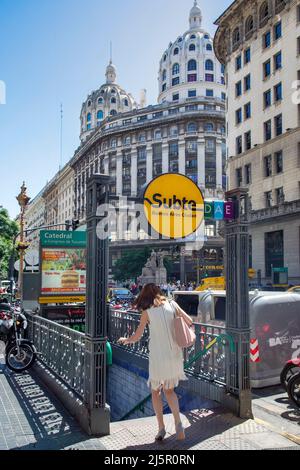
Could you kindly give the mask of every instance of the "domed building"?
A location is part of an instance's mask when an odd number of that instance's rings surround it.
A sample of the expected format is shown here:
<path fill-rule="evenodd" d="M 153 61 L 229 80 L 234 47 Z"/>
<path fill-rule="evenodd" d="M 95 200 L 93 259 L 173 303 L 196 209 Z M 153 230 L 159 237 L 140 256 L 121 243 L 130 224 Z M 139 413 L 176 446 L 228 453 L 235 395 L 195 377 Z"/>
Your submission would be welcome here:
<path fill-rule="evenodd" d="M 116 70 L 111 62 L 106 69 L 106 83 L 89 95 L 81 109 L 81 143 L 70 163 L 74 171 L 74 217 L 84 226 L 86 219 L 86 184 L 90 176 L 95 173 L 110 175 L 110 194 L 116 197 L 121 196 L 141 200 L 145 188 L 156 176 L 168 173 L 179 173 L 185 175 L 197 184 L 201 189 L 206 200 L 223 199 L 226 186 L 226 141 L 225 108 L 226 99 L 223 70 L 214 54 L 212 37 L 202 28 L 202 15 L 196 0 L 189 14 L 189 29 L 167 48 L 159 63 L 159 95 L 157 104 L 146 106 L 144 90 L 139 106 L 130 95 L 116 84 Z M 138 241 L 130 228 L 122 225 L 112 233 L 110 249 L 111 263 L 120 257 L 123 249 L 143 247 L 146 239 L 148 245 L 168 251 L 174 248 L 174 241 L 161 240 L 153 242 L 143 230 L 138 231 Z M 201 265 L 212 267 L 212 269 L 204 268 L 207 275 L 212 276 L 222 272 L 222 250 L 225 242 L 218 236 L 218 222 L 207 219 L 205 227 L 206 244 L 201 255 Z M 185 262 L 175 262 L 173 276 L 185 281 L 198 280 L 201 274 L 196 260 L 186 256 Z"/>
<path fill-rule="evenodd" d="M 116 75 L 117 77 L 116 67 L 110 62 L 106 70 L 106 83 L 97 90 L 92 92 L 82 106 L 81 115 L 81 130 L 80 137 L 81 141 L 85 141 L 96 128 L 100 126 L 104 119 L 108 117 L 115 116 L 120 113 L 127 112 L 137 108 L 137 105 L 132 96 L 116 84 Z"/>
<path fill-rule="evenodd" d="M 202 29 L 202 13 L 195 0 L 194 5 L 190 12 L 189 19 L 189 30 L 177 38 L 174 43 L 170 43 L 168 48 L 164 53 L 160 62 L 159 79 L 159 103 L 168 102 L 174 102 L 201 96 L 211 96 L 222 98 L 224 91 L 224 71 L 223 67 L 216 58 L 213 48 L 213 39 L 208 32 Z"/>

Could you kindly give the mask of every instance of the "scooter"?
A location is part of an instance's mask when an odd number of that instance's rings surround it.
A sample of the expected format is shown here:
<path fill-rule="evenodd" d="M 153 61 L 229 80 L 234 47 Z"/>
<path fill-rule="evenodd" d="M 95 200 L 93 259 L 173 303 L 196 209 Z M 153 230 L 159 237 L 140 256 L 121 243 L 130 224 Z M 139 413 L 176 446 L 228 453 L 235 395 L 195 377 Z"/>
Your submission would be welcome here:
<path fill-rule="evenodd" d="M 0 340 L 5 343 L 5 361 L 8 368 L 15 372 L 22 372 L 30 368 L 36 360 L 37 352 L 33 343 L 23 337 L 28 325 L 27 318 L 17 307 L 13 308 L 8 304 L 0 304 Z"/>

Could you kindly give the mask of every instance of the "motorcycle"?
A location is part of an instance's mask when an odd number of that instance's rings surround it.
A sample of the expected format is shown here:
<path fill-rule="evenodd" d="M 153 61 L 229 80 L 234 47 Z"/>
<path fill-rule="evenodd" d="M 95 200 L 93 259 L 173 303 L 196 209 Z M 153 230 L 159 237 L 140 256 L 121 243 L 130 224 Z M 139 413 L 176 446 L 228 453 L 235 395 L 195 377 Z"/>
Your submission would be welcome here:
<path fill-rule="evenodd" d="M 298 372 L 291 377 L 288 383 L 287 388 L 289 398 L 293 401 L 296 406 L 300 408 L 300 372 Z M 300 368 L 297 369 L 300 371 Z"/>
<path fill-rule="evenodd" d="M 32 342 L 24 338 L 24 332 L 26 331 L 28 324 L 26 316 L 22 313 L 18 307 L 13 307 L 7 303 L 2 303 L 0 306 L 0 341 L 3 341 L 5 345 L 5 361 L 8 368 L 15 372 L 22 372 L 30 368 L 36 360 L 37 352 L 35 347 Z"/>
<path fill-rule="evenodd" d="M 283 387 L 287 390 L 290 379 L 296 374 L 300 373 L 300 358 L 295 358 L 295 359 L 288 361 L 282 371 L 280 376 L 280 380 Z"/>

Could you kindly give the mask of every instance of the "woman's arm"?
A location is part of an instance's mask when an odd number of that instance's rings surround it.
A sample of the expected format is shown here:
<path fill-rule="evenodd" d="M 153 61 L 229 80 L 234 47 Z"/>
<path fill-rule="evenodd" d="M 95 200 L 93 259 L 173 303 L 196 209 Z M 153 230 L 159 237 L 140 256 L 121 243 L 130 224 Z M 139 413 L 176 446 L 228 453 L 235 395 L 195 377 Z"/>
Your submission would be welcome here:
<path fill-rule="evenodd" d="M 149 322 L 148 312 L 144 311 L 141 316 L 140 324 L 139 325 L 135 333 L 129 338 L 120 338 L 118 341 L 119 344 L 126 345 L 133 344 L 139 341 L 143 335 L 146 326 Z"/>
<path fill-rule="evenodd" d="M 174 304 L 176 308 L 177 314 L 180 318 L 181 316 L 185 322 L 189 327 L 193 325 L 193 321 L 191 317 L 188 315 L 187 315 L 185 311 L 181 309 L 181 308 L 177 303 L 173 301 L 173 305 Z"/>

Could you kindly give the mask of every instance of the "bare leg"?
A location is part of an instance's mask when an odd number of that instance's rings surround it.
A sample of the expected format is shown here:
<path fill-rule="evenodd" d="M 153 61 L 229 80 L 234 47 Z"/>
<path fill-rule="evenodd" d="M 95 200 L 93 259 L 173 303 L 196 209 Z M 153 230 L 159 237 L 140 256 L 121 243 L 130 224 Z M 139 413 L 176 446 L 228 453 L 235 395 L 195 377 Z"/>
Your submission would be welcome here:
<path fill-rule="evenodd" d="M 155 412 L 159 427 L 159 431 L 160 431 L 165 428 L 163 417 L 163 403 L 160 390 L 152 390 L 152 399 L 153 407 Z"/>
<path fill-rule="evenodd" d="M 174 390 L 175 389 L 169 389 L 164 391 L 166 398 L 166 399 L 174 417 L 176 429 L 177 437 L 178 440 L 184 440 L 185 438 L 185 434 L 181 424 L 180 412 L 178 398 Z M 179 428 L 179 433 L 178 431 Z"/>

